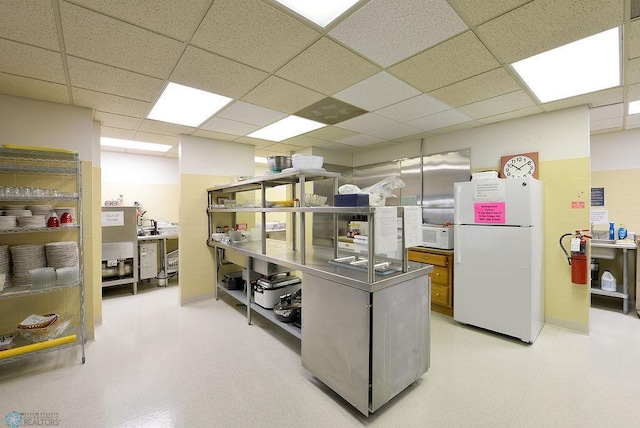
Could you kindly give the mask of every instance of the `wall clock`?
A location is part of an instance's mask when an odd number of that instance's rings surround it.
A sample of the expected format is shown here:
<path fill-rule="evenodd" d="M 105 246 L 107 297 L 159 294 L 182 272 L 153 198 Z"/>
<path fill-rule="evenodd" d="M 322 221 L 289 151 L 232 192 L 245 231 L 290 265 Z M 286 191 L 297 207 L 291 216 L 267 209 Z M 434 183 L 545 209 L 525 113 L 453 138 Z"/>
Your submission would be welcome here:
<path fill-rule="evenodd" d="M 521 178 L 527 176 L 531 176 L 537 179 L 538 177 L 538 152 L 531 152 L 529 153 L 525 153 L 512 155 L 502 156 L 501 161 L 500 173 L 502 178 Z"/>

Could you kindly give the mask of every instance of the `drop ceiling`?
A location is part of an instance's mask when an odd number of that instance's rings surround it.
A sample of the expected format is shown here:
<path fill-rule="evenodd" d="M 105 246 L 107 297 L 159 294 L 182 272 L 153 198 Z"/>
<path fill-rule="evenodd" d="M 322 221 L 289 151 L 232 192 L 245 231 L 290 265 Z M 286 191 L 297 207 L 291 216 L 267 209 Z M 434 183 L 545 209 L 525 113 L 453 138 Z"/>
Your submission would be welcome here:
<path fill-rule="evenodd" d="M 591 108 L 591 133 L 602 133 L 640 127 L 640 114 L 626 115 L 628 102 L 640 99 L 640 20 L 630 18 L 635 1 L 615 0 L 505 0 L 483 1 L 453 0 L 361 0 L 324 29 L 271 0 L 157 0 L 149 3 L 132 0 L 7 0 L 0 2 L 0 93 L 91 108 L 104 136 L 177 146 L 180 133 L 253 145 L 258 156 L 287 153 L 313 147 L 354 153 L 366 147 L 394 144 L 505 120 L 585 104 Z M 622 86 L 545 104 L 539 102 L 508 65 L 514 62 L 617 26 L 623 26 Z M 196 128 L 145 119 L 168 81 L 228 96 L 234 100 Z M 312 111 L 315 104 L 330 98 L 361 110 L 365 113 L 278 143 L 246 136 L 252 132 L 299 111 Z M 178 156 L 176 146 L 164 156 Z"/>

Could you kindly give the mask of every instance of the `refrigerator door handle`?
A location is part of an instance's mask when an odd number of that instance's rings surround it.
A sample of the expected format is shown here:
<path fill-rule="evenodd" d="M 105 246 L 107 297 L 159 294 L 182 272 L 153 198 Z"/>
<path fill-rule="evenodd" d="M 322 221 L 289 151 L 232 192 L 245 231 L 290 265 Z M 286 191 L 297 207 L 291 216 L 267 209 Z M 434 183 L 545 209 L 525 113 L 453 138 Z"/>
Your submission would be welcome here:
<path fill-rule="evenodd" d="M 460 239 L 460 228 L 457 224 L 454 227 L 454 248 L 460 249 L 461 248 Z M 456 263 L 459 264 L 461 263 L 461 251 L 455 251 L 456 257 Z"/>

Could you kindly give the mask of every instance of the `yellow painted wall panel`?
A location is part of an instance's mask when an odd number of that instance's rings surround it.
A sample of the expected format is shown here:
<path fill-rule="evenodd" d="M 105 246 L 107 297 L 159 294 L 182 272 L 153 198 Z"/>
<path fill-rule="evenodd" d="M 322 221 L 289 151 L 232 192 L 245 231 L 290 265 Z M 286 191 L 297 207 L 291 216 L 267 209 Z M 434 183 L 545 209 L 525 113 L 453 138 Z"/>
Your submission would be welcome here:
<path fill-rule="evenodd" d="M 609 221 L 615 222 L 616 231 L 620 224 L 624 224 L 628 231 L 640 233 L 640 194 L 640 169 L 597 171 L 591 174 L 592 182 L 592 187 L 603 187 L 605 194 L 605 206 L 600 208 L 606 208 L 608 212 Z"/>

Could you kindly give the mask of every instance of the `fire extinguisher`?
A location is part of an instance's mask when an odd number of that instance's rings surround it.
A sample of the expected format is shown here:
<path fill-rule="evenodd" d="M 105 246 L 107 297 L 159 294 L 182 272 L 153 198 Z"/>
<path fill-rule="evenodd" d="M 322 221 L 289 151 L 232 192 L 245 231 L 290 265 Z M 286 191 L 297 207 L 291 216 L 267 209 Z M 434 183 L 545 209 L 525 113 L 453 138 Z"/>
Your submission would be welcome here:
<path fill-rule="evenodd" d="M 588 280 L 588 273 L 589 265 L 587 262 L 587 243 L 586 239 L 590 239 L 592 236 L 585 235 L 582 230 L 576 230 L 575 233 L 566 233 L 561 236 L 559 242 L 561 247 L 567 258 L 568 262 L 571 267 L 571 281 L 575 284 L 587 284 Z M 562 240 L 568 236 L 572 236 L 571 245 L 571 255 L 569 255 L 563 244 Z"/>

